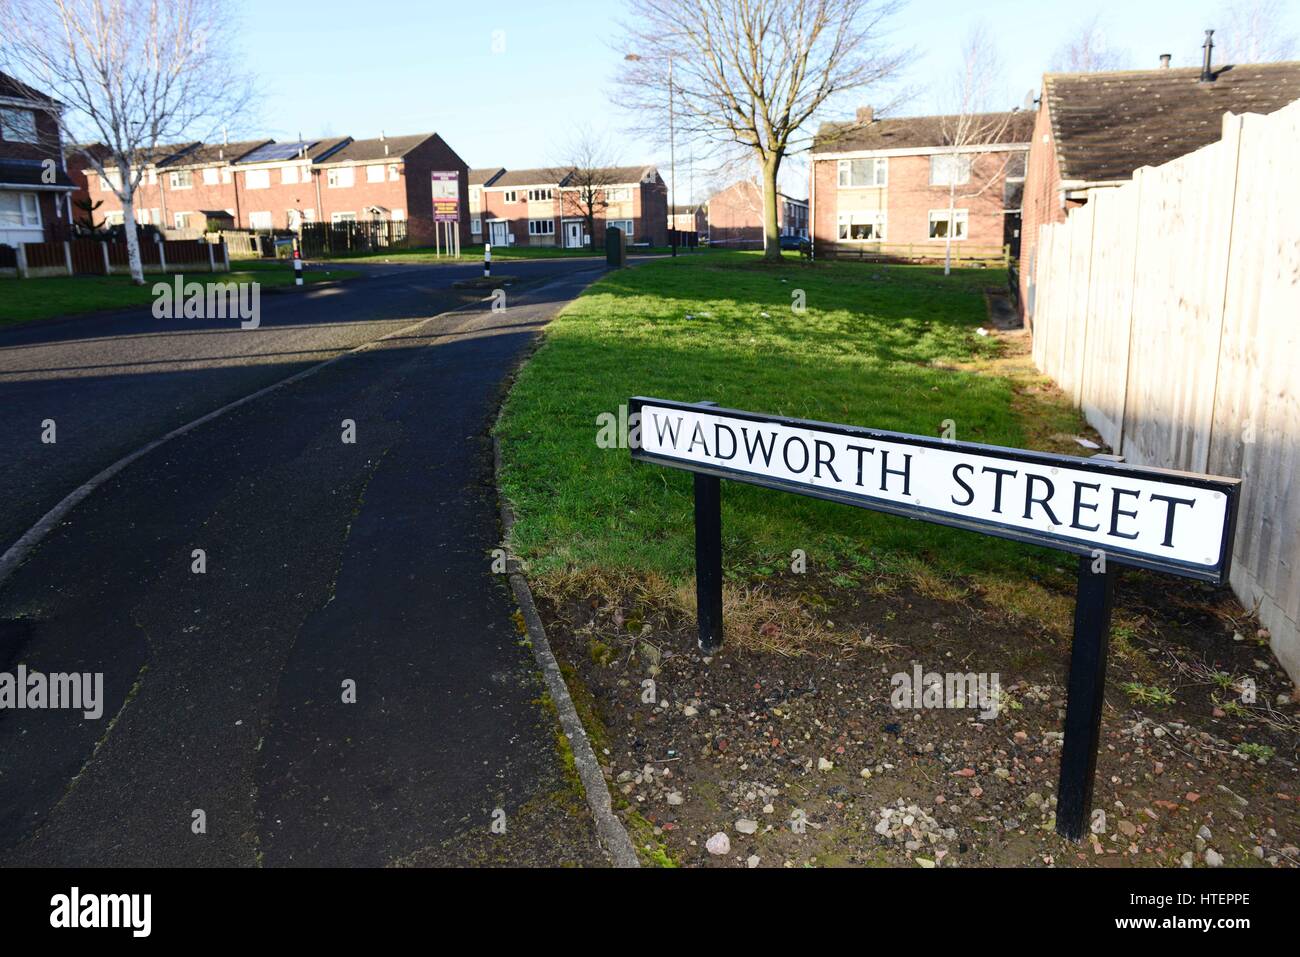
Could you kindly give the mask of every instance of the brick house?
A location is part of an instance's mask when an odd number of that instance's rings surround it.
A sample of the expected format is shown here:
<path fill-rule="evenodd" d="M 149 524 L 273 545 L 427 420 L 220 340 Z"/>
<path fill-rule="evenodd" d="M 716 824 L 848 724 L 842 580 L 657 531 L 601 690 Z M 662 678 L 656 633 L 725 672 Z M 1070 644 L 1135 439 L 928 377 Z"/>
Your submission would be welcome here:
<path fill-rule="evenodd" d="M 0 244 L 16 246 L 20 243 L 45 241 L 63 238 L 71 221 L 71 197 L 76 188 L 67 171 L 57 116 L 62 107 L 56 100 L 0 72 Z"/>
<path fill-rule="evenodd" d="M 870 107 L 859 109 L 855 122 L 823 123 L 811 151 L 810 191 L 815 255 L 858 246 L 910 246 L 918 258 L 930 249 L 940 257 L 949 237 L 972 246 L 1000 247 L 1016 239 L 1018 196 L 1034 116 L 1024 112 L 982 114 L 971 118 L 976 127 L 988 131 L 979 145 L 952 146 L 956 117 L 930 116 L 877 119 Z M 958 196 L 950 218 L 950 184 L 956 179 Z"/>
<path fill-rule="evenodd" d="M 673 207 L 670 217 L 669 227 L 684 233 L 694 233 L 701 238 L 707 235 L 708 229 L 708 213 L 706 204 L 695 204 L 691 205 L 678 205 Z"/>
<path fill-rule="evenodd" d="M 202 230 L 210 223 L 260 230 L 294 230 L 299 223 L 368 220 L 406 221 L 413 243 L 433 242 L 431 172 L 445 170 L 459 172 L 461 209 L 468 209 L 467 166 L 436 133 L 360 140 L 345 137 L 286 143 L 263 140 L 216 144 L 192 143 L 160 147 L 142 159 L 145 173 L 136 195 L 136 221 L 178 230 Z M 96 215 L 111 223 L 122 222 L 121 202 L 97 173 L 81 169 L 86 196 L 105 202 Z M 461 217 L 462 242 L 468 242 L 468 217 Z"/>
<path fill-rule="evenodd" d="M 707 230 L 711 246 L 762 246 L 764 241 L 763 210 L 763 195 L 761 187 L 752 179 L 743 179 L 711 195 L 707 204 Z M 809 202 L 778 192 L 778 228 L 780 236 L 808 237 Z"/>
<path fill-rule="evenodd" d="M 629 243 L 667 244 L 667 188 L 655 167 L 617 167 L 602 171 L 602 178 L 609 183 L 599 191 L 606 205 L 595 212 L 595 236 L 588 236 L 573 173 L 547 169 L 506 170 L 481 188 L 483 237 L 495 245 L 561 246 L 569 248 L 604 244 L 606 226 L 622 227 Z"/>
<path fill-rule="evenodd" d="M 1202 67 L 1169 68 L 1167 55 L 1161 57 L 1162 66 L 1149 70 L 1045 75 L 1034 125 L 1024 187 L 1023 228 L 1018 277 L 1021 308 L 1032 323 L 1033 283 L 1039 227 L 1064 220 L 1069 210 L 1087 202 L 1092 191 L 1124 185 L 1139 167 L 1160 165 L 1220 139 L 1224 112 L 1268 114 L 1300 98 L 1300 62 L 1209 66 L 1212 44 L 1207 43 Z"/>
<path fill-rule="evenodd" d="M 506 172 L 502 167 L 481 169 L 470 169 L 468 175 L 469 192 L 468 205 L 470 225 L 470 243 L 479 244 L 484 243 L 483 228 L 483 200 L 482 191 L 485 186 L 490 186 Z"/>

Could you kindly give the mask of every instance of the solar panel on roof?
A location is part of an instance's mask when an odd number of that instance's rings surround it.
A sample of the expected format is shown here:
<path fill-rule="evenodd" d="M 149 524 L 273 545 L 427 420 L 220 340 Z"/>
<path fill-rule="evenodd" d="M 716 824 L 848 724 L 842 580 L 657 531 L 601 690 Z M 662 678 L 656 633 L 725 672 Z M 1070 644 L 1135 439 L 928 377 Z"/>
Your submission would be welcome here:
<path fill-rule="evenodd" d="M 253 163 L 285 160 L 297 157 L 301 150 L 308 149 L 315 144 L 292 142 L 290 143 L 273 143 L 260 147 L 241 159 L 239 163 Z"/>

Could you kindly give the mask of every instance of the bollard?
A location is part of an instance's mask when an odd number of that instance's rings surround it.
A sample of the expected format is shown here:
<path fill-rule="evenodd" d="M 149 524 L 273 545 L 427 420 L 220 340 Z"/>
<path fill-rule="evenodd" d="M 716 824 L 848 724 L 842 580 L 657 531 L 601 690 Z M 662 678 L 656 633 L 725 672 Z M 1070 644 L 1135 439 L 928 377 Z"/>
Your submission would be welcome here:
<path fill-rule="evenodd" d="M 303 263 L 301 257 L 300 243 L 296 236 L 294 240 L 293 256 L 293 260 L 295 279 L 295 286 L 300 287 L 303 285 Z"/>
<path fill-rule="evenodd" d="M 491 242 L 486 242 L 484 248 L 484 278 L 490 278 L 491 272 Z"/>

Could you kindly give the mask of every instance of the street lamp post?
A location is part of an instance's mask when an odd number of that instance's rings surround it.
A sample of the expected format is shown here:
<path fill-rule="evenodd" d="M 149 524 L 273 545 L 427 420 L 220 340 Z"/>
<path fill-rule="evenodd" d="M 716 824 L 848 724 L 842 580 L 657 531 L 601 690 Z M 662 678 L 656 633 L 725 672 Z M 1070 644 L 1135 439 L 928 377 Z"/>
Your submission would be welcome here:
<path fill-rule="evenodd" d="M 673 69 L 673 56 L 668 55 L 668 107 L 670 142 L 670 178 L 668 190 L 667 215 L 671 253 L 674 258 L 677 254 L 677 234 L 674 228 L 675 176 L 675 119 Z M 644 59 L 637 53 L 629 53 L 625 55 L 625 61 L 640 62 Z"/>

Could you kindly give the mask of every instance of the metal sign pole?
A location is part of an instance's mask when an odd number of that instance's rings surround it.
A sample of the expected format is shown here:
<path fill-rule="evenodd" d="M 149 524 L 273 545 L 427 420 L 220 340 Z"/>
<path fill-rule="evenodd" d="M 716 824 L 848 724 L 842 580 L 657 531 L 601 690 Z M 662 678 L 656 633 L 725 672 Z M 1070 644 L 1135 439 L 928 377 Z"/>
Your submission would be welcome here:
<path fill-rule="evenodd" d="M 696 472 L 694 476 L 694 510 L 698 640 L 700 651 L 710 655 L 722 645 L 723 633 L 722 555 L 720 489 L 721 479 Z"/>
<path fill-rule="evenodd" d="M 1056 814 L 1056 830 L 1063 836 L 1076 841 L 1081 839 L 1089 822 L 1104 696 L 1107 653 L 1115 574 L 1104 559 L 1080 556 L 1079 563 L 1074 629 L 1068 683 L 1067 702 Z M 1100 559 L 1104 570 L 1094 571 L 1093 564 Z"/>

